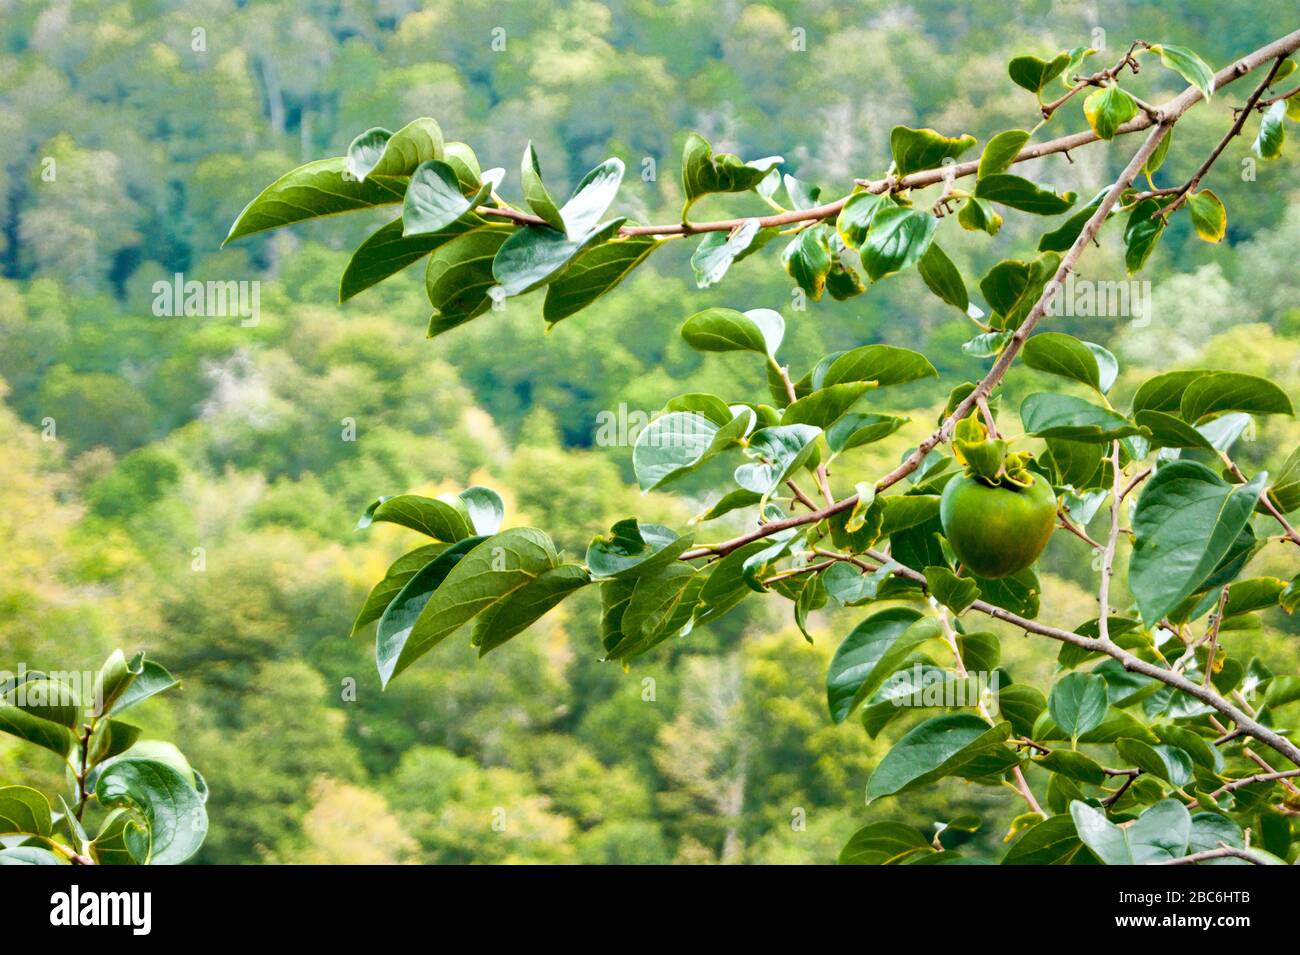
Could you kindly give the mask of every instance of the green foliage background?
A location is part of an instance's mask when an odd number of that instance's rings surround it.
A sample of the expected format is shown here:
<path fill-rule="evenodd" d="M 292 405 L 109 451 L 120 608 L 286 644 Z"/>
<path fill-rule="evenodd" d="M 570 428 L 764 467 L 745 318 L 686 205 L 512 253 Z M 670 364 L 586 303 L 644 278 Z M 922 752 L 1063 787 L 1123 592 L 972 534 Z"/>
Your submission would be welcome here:
<path fill-rule="evenodd" d="M 949 386 L 981 374 L 985 363 L 959 351 L 972 330 L 907 274 L 851 301 L 791 310 L 789 282 L 769 249 L 739 264 L 718 288 L 694 290 L 686 243 L 672 244 L 615 293 L 544 335 L 540 295 L 517 301 L 431 343 L 422 340 L 428 309 L 417 275 L 392 280 L 339 307 L 336 284 L 352 249 L 388 215 L 359 214 L 217 248 L 244 201 L 283 170 L 319 155 L 341 155 L 358 131 L 431 115 L 486 162 L 511 168 L 530 137 L 557 196 L 607 154 L 628 163 L 620 203 L 646 221 L 671 221 L 682 205 L 677 166 L 685 128 L 743 156 L 784 155 L 791 172 L 835 195 L 888 165 L 888 129 L 897 122 L 980 136 L 1030 122 L 1033 103 L 1006 82 L 1010 56 L 1087 44 L 1120 51 L 1133 37 L 1192 45 L 1216 67 L 1287 28 L 1292 3 L 947 3 L 485 2 L 18 2 L 7 4 L 0 59 L 0 377 L 0 666 L 92 669 L 113 646 L 147 649 L 184 680 L 184 691 L 140 708 L 151 734 L 173 737 L 211 784 L 211 832 L 199 858 L 211 862 L 828 862 L 859 824 L 891 815 L 924 827 L 962 811 L 1010 813 L 1011 794 L 954 783 L 867 810 L 862 786 L 886 744 L 826 716 L 823 683 L 828 656 L 861 612 L 819 613 L 809 648 L 779 601 L 757 602 L 623 670 L 601 662 L 594 588 L 480 663 L 464 640 L 451 640 L 381 695 L 368 639 L 346 639 L 356 606 L 413 535 L 390 525 L 354 533 L 355 518 L 377 493 L 439 492 L 484 482 L 504 492 L 510 521 L 554 529 L 570 554 L 629 513 L 679 525 L 710 502 L 707 474 L 688 487 L 698 499 L 641 498 L 631 481 L 630 445 L 599 442 L 601 430 L 741 368 L 746 356 L 694 354 L 675 333 L 682 319 L 707 305 L 781 308 L 788 321 L 786 357 L 797 367 L 823 352 L 879 340 L 925 350 L 945 385 L 904 387 L 886 399 L 913 424 L 860 456 L 863 476 L 880 474 L 930 428 Z M 1230 211 L 1226 247 L 1208 248 L 1178 218 L 1143 276 L 1153 280 L 1153 324 L 1141 329 L 1121 319 L 1061 319 L 1052 326 L 1105 343 L 1121 356 L 1120 397 L 1156 366 L 1249 370 L 1300 394 L 1295 158 L 1278 159 L 1244 180 L 1245 136 L 1210 178 Z M 260 321 L 153 315 L 153 284 L 178 272 L 197 280 L 261 279 Z M 1076 543 L 1058 534 L 1044 560 L 1044 619 L 1083 619 L 1095 613 Z M 1182 121 L 1162 177 L 1182 180 L 1228 123 L 1228 95 Z M 1092 195 L 1125 157 L 1095 148 L 1042 162 L 1038 180 Z M 58 759 L 0 738 L 0 782 L 58 787 Z M 1245 467 L 1275 467 L 1300 438 L 1296 421 L 1272 418 L 1236 454 Z M 969 275 L 1026 246 L 1034 224 L 1012 216 L 997 241 L 948 248 Z M 1263 631 L 1238 638 L 1294 671 L 1300 623 L 1273 610 Z M 1028 677 L 1051 673 L 1056 647 L 1006 640 L 1004 657 Z M 1121 278 L 1121 251 L 1114 243 L 1085 259 L 1084 277 Z M 1012 403 L 1049 380 L 1020 367 L 1005 385 Z M 705 199 L 693 214 L 750 209 L 751 197 Z M 1290 577 L 1284 554 L 1256 571 Z M 1001 832 L 987 832 L 981 850 L 996 857 Z"/>

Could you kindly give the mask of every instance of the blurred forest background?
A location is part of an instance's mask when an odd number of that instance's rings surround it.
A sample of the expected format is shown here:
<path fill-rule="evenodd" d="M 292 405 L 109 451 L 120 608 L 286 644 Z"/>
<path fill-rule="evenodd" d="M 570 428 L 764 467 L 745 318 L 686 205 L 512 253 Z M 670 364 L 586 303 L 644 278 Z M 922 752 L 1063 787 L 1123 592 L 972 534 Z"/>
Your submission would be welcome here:
<path fill-rule="evenodd" d="M 896 816 L 924 826 L 962 811 L 1010 819 L 1015 796 L 959 782 L 866 808 L 862 790 L 887 741 L 869 739 L 857 721 L 831 726 L 823 677 L 831 652 L 865 610 L 818 613 L 809 647 L 780 600 L 749 600 L 720 623 L 665 646 L 629 671 L 601 662 L 594 587 L 482 662 L 462 638 L 450 640 L 381 694 L 370 632 L 349 641 L 350 621 L 369 587 L 416 536 L 392 525 L 354 531 L 357 516 L 376 495 L 493 486 L 507 499 L 508 521 L 545 527 L 571 553 L 630 513 L 682 525 L 718 494 L 707 480 L 642 500 L 631 481 L 630 448 L 597 443 L 602 416 L 650 412 L 731 367 L 765 385 L 745 356 L 693 354 L 676 335 L 682 319 L 709 304 L 782 309 L 795 374 L 826 350 L 882 340 L 925 350 L 944 380 L 887 396 L 913 423 L 836 474 L 837 487 L 883 472 L 933 423 L 949 387 L 981 374 L 986 364 L 959 349 L 975 330 L 905 274 L 853 300 L 795 309 L 774 248 L 741 262 L 718 288 L 695 290 L 685 241 L 668 247 L 626 285 L 544 336 L 537 294 L 431 342 L 423 337 L 429 310 L 414 270 L 339 306 L 337 285 L 351 249 L 393 213 L 354 214 L 218 248 L 240 207 L 279 174 L 308 159 L 342 154 L 356 133 L 428 115 L 508 173 L 503 195 L 519 196 L 518 157 L 531 137 L 557 196 L 606 155 L 622 156 L 630 172 L 615 206 L 644 221 L 672 221 L 680 209 L 679 158 L 685 129 L 747 158 L 780 153 L 789 172 L 837 197 L 859 176 L 883 173 L 894 123 L 986 136 L 1036 122 L 1034 101 L 1005 77 L 1010 56 L 1105 43 L 1107 65 L 1135 38 L 1190 45 L 1216 67 L 1294 27 L 1294 2 L 862 2 L 362 0 L 0 1 L 0 646 L 4 668 L 94 669 L 111 648 L 146 649 L 184 680 L 184 690 L 141 707 L 152 734 L 172 734 L 212 786 L 206 862 L 827 862 L 864 820 Z M 1300 394 L 1300 210 L 1294 157 L 1252 167 L 1249 132 L 1207 181 L 1229 208 L 1229 238 L 1218 248 L 1198 242 L 1184 216 L 1174 222 L 1143 277 L 1155 279 L 1150 326 L 1120 318 L 1059 320 L 1058 327 L 1110 346 L 1121 358 L 1120 402 L 1143 370 L 1160 364 L 1245 369 Z M 186 279 L 261 280 L 260 320 L 154 316 L 152 285 L 180 271 Z M 1044 561 L 1044 619 L 1075 622 L 1096 614 L 1087 555 L 1079 541 L 1057 534 Z M 1246 91 L 1233 88 L 1186 117 L 1157 183 L 1181 182 L 1222 132 Z M 1132 151 L 1123 141 L 1041 161 L 1028 175 L 1092 196 Z M 968 276 L 1033 247 L 1045 221 L 1013 214 L 999 237 L 944 244 Z M 60 786 L 57 758 L 0 738 L 0 781 Z M 1275 467 L 1300 438 L 1296 421 L 1271 418 L 1238 452 L 1244 467 Z M 1054 668 L 1054 644 L 1008 640 L 1003 657 L 1020 680 L 1042 679 Z M 1275 613 L 1263 631 L 1239 637 L 1294 665 L 1300 622 Z M 1085 258 L 1084 277 L 1124 279 L 1114 234 Z M 1149 102 L 1180 88 L 1173 74 L 1149 66 L 1138 80 Z M 1005 408 L 1049 381 L 1021 368 L 1008 379 Z M 752 197 L 708 200 L 697 213 L 762 208 Z M 1077 104 L 1054 119 L 1047 136 L 1084 127 Z M 995 858 L 1002 832 L 987 828 L 980 851 Z"/>

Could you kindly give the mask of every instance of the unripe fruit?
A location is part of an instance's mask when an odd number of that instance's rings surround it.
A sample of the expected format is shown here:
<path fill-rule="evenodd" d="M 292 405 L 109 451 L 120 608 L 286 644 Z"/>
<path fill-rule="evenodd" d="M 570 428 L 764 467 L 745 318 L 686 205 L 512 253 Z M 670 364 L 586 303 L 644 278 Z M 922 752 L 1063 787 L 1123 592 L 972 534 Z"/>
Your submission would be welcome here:
<path fill-rule="evenodd" d="M 1032 565 L 1045 548 L 1055 526 L 1057 510 L 1055 494 L 1050 484 L 1041 475 L 1033 474 L 1033 484 L 1026 489 L 1012 485 L 992 486 L 976 478 L 964 475 L 951 479 L 944 489 L 940 503 L 940 517 L 945 536 L 965 569 L 974 575 L 985 578 L 999 578 L 1012 575 Z"/>

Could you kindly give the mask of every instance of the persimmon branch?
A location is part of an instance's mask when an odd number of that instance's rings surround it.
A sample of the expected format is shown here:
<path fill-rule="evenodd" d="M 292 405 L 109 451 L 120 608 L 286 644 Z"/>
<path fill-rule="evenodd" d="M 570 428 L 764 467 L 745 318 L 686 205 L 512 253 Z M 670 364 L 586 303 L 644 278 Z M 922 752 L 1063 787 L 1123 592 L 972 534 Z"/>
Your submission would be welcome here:
<path fill-rule="evenodd" d="M 1272 82 L 1285 57 L 1278 57 L 1262 83 L 1254 91 L 1249 97 L 1245 106 L 1240 109 L 1231 127 L 1214 149 L 1193 174 L 1177 191 L 1174 199 L 1161 208 L 1157 214 L 1160 218 L 1165 219 L 1182 205 L 1196 188 L 1230 142 L 1239 135 L 1247 118 Z"/>
<path fill-rule="evenodd" d="M 1249 850 L 1225 845 L 1221 845 L 1219 848 L 1202 851 L 1174 859 L 1150 863 L 1154 865 L 1187 865 L 1215 859 L 1231 857 L 1241 859 L 1256 865 L 1262 865 L 1269 864 L 1264 858 Z"/>
<path fill-rule="evenodd" d="M 906 459 L 874 485 L 877 495 L 914 472 L 932 449 L 949 439 L 957 422 L 968 415 L 1001 381 L 1056 294 L 1124 192 L 1129 187 L 1176 121 L 1204 97 L 1196 87 L 1190 86 L 1163 107 L 1163 118 L 1158 124 L 1146 116 L 1136 117 L 1120 128 L 1122 132 L 1152 128 L 1145 141 L 1107 193 L 1064 256 L 1052 280 L 1047 283 L 1034 306 L 1003 349 L 990 371 L 927 438 L 921 441 Z M 724 555 L 744 545 L 789 528 L 818 522 L 855 507 L 859 496 L 853 494 L 810 513 L 768 522 L 758 529 L 719 544 L 692 549 L 680 556 L 684 560 Z M 1216 90 L 1268 62 L 1300 49 L 1300 29 L 1256 50 L 1215 75 Z M 907 188 L 939 182 L 947 175 L 958 177 L 975 173 L 978 163 L 969 162 L 916 173 L 896 181 L 909 184 Z M 1027 158 L 1026 153 L 1074 139 L 1072 145 L 1095 141 L 1096 136 L 1089 131 L 1021 151 L 1017 161 Z M 880 192 L 886 189 L 892 180 L 882 181 Z M 733 220 L 725 226 L 730 228 L 744 220 Z M 1132 489 L 1132 485 L 1121 493 L 1121 498 Z M 804 216 L 817 210 L 804 210 Z"/>

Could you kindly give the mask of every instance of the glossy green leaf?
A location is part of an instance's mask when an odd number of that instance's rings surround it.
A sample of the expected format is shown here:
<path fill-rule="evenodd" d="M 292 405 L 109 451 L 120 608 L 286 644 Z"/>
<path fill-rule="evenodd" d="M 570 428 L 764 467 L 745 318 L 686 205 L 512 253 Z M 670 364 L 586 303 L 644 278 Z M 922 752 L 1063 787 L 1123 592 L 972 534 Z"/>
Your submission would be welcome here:
<path fill-rule="evenodd" d="M 1253 145 L 1254 152 L 1263 159 L 1275 159 L 1281 156 L 1285 138 L 1285 120 L 1287 113 L 1287 101 L 1279 100 L 1266 110 L 1261 120 L 1259 131 Z"/>
<path fill-rule="evenodd" d="M 471 535 L 473 531 L 468 522 L 466 516 L 457 506 L 442 500 L 409 494 L 376 500 L 358 522 L 358 529 L 366 528 L 374 522 L 390 522 L 415 530 L 441 542 L 453 543 Z"/>
<path fill-rule="evenodd" d="M 1017 129 L 1011 129 L 998 134 L 989 140 L 984 149 L 978 165 L 977 178 L 981 180 L 988 176 L 1004 172 L 1014 164 L 1016 158 L 1030 137 L 1030 133 Z"/>
<path fill-rule="evenodd" d="M 638 434 L 633 450 L 633 469 L 641 490 L 646 491 L 662 486 L 686 475 L 717 454 L 740 443 L 748 430 L 753 414 L 743 409 L 727 424 L 719 425 L 704 415 L 693 411 L 670 412 L 654 419 Z"/>
<path fill-rule="evenodd" d="M 7 865 L 59 865 L 64 864 L 64 860 L 49 850 L 34 846 L 19 846 L 14 848 L 0 849 L 0 866 Z"/>
<path fill-rule="evenodd" d="M 544 285 L 563 274 L 565 269 L 587 250 L 614 237 L 625 220 L 615 219 L 574 236 L 545 227 L 529 226 L 515 230 L 500 247 L 492 263 L 492 273 L 506 296 L 520 295 Z"/>
<path fill-rule="evenodd" d="M 1008 173 L 994 173 L 979 179 L 975 192 L 976 197 L 1022 211 L 1039 215 L 1056 215 L 1066 211 L 1073 205 L 1078 196 L 1071 192 L 1060 194 L 1040 186 L 1024 178 Z"/>
<path fill-rule="evenodd" d="M 760 221 L 756 218 L 746 220 L 730 232 L 713 231 L 706 234 L 701 240 L 691 258 L 691 264 L 699 289 L 707 288 L 720 282 L 732 265 L 758 250 L 777 233 L 774 229 L 760 229 Z"/>
<path fill-rule="evenodd" d="M 788 243 L 782 253 L 781 260 L 786 271 L 801 289 L 814 301 L 819 300 L 824 292 L 834 262 L 827 238 L 828 230 L 821 226 L 813 226 L 804 230 Z"/>
<path fill-rule="evenodd" d="M 1163 464 L 1144 485 L 1133 516 L 1134 544 L 1129 571 L 1129 583 L 1145 623 L 1152 626 L 1203 584 L 1229 552 L 1248 522 L 1267 478 L 1263 473 L 1248 485 L 1233 487 L 1203 465 L 1186 460 Z"/>
<path fill-rule="evenodd" d="M 1033 55 L 1024 55 L 1013 58 L 1008 65 L 1008 74 L 1015 84 L 1037 95 L 1046 84 L 1061 74 L 1071 62 L 1071 54 L 1062 51 L 1047 62 Z"/>
<path fill-rule="evenodd" d="M 565 223 L 557 206 L 543 183 L 539 161 L 531 139 L 526 146 L 521 163 L 521 180 L 525 200 L 532 212 L 544 220 L 551 228 L 561 231 L 565 230 Z"/>
<path fill-rule="evenodd" d="M 125 756 L 107 764 L 95 783 L 95 796 L 101 806 L 128 808 L 141 816 L 147 826 L 148 852 L 141 852 L 139 846 L 133 846 L 133 854 L 138 858 L 146 858 L 150 864 L 164 865 L 179 864 L 190 858 L 201 846 L 207 831 L 208 821 L 202 798 L 190 781 L 171 765 L 155 760 Z"/>
<path fill-rule="evenodd" d="M 480 613 L 505 600 L 559 563 L 554 544 L 546 534 L 533 528 L 511 528 L 481 541 L 454 563 L 410 627 L 385 626 L 402 597 L 397 598 L 381 620 L 377 640 L 377 660 L 381 681 L 385 685 L 417 659 Z M 412 589 L 421 579 L 423 571 L 406 586 Z M 445 559 L 444 554 L 433 565 Z"/>
<path fill-rule="evenodd" d="M 1002 750 L 1011 729 L 1010 724 L 1004 722 L 992 727 L 978 716 L 966 712 L 939 716 L 926 721 L 913 728 L 885 755 L 868 781 L 867 796 L 868 803 L 880 797 L 906 792 L 960 771 L 965 765 L 982 756 Z"/>
<path fill-rule="evenodd" d="M 939 167 L 945 159 L 955 159 L 975 145 L 978 140 L 968 133 L 956 138 L 944 136 L 932 129 L 914 129 L 900 125 L 893 128 L 890 135 L 890 146 L 896 174 L 901 177 L 912 173 Z"/>
<path fill-rule="evenodd" d="M 480 315 L 492 305 L 490 290 L 497 284 L 492 271 L 495 257 L 512 233 L 508 229 L 485 228 L 471 231 L 443 243 L 430 256 L 425 275 L 426 292 L 434 311 L 428 328 L 428 337 L 435 337 Z"/>
<path fill-rule="evenodd" d="M 982 231 L 991 236 L 996 235 L 999 231 L 1003 222 L 1003 218 L 987 200 L 971 197 L 963 202 L 957 216 L 959 224 L 968 231 Z"/>
<path fill-rule="evenodd" d="M 244 236 L 314 218 L 399 202 L 403 199 L 403 185 L 400 181 L 372 177 L 362 182 L 347 174 L 345 156 L 310 162 L 286 174 L 265 189 L 245 207 L 231 227 L 224 243 Z"/>
<path fill-rule="evenodd" d="M 1000 319 L 993 323 L 996 330 L 1013 330 L 1019 327 L 1042 295 L 1047 283 L 1051 281 L 1060 264 L 1060 256 L 1053 252 L 1045 252 L 1028 261 L 1016 260 L 1003 260 L 992 267 L 980 281 L 980 289 L 989 305 Z"/>
<path fill-rule="evenodd" d="M 1139 433 L 1139 428 L 1119 414 L 1074 396 L 1054 393 L 1040 392 L 1028 396 L 1021 405 L 1020 415 L 1025 431 L 1043 437 L 1052 437 L 1093 443 L 1104 442 Z"/>
<path fill-rule="evenodd" d="M 790 404 L 782 413 L 781 425 L 806 424 L 825 429 L 842 418 L 871 386 L 869 382 L 850 382 L 830 386 L 814 391 Z"/>
<path fill-rule="evenodd" d="M 1192 763 L 1190 757 L 1179 748 L 1162 744 L 1151 744 L 1141 740 L 1121 739 L 1116 742 L 1117 753 L 1126 765 L 1131 765 L 1150 775 L 1163 780 L 1176 787 L 1184 786 L 1192 779 Z"/>
<path fill-rule="evenodd" d="M 698 351 L 727 351 L 746 350 L 773 357 L 784 338 L 785 324 L 780 314 L 772 309 L 754 309 L 742 312 L 727 308 L 715 307 L 698 312 L 688 318 L 681 330 L 682 336 L 690 346 Z"/>
<path fill-rule="evenodd" d="M 340 280 L 339 302 L 344 302 L 406 268 L 447 242 L 482 223 L 476 216 L 469 216 L 435 233 L 409 236 L 403 234 L 403 219 L 396 219 L 382 227 L 365 240 L 354 252 Z"/>
<path fill-rule="evenodd" d="M 842 723 L 859 704 L 868 698 L 897 670 L 917 647 L 942 633 L 938 621 L 909 607 L 895 607 L 869 616 L 850 632 L 839 646 L 829 666 L 826 682 L 829 711 L 834 722 Z"/>
<path fill-rule="evenodd" d="M 595 537 L 587 550 L 586 563 L 593 576 L 603 578 L 633 578 L 655 573 L 673 561 L 691 545 L 691 535 L 679 536 L 669 528 L 655 524 L 642 524 L 633 518 L 614 523 L 609 535 Z"/>
<path fill-rule="evenodd" d="M 549 285 L 543 309 L 543 317 L 548 324 L 553 324 L 578 312 L 618 285 L 660 245 L 660 241 L 650 236 L 633 236 L 596 245 L 581 253 L 559 278 Z"/>
<path fill-rule="evenodd" d="M 1214 372 L 1198 376 L 1187 383 L 1180 400 L 1179 411 L 1184 420 L 1194 423 L 1202 422 L 1213 416 L 1231 412 L 1242 412 L 1255 415 L 1283 414 L 1293 416 L 1294 410 L 1290 399 L 1284 390 L 1271 380 L 1258 376 L 1233 372 Z"/>
<path fill-rule="evenodd" d="M 1219 242 L 1225 237 L 1227 221 L 1226 211 L 1222 202 L 1213 191 L 1207 189 L 1189 194 L 1187 204 L 1192 223 L 1199 237 L 1208 242 L 1215 243 Z"/>
<path fill-rule="evenodd" d="M 958 577 L 946 566 L 931 566 L 923 569 L 928 589 L 936 600 L 958 615 L 964 612 L 981 595 L 978 586 L 972 579 Z"/>
<path fill-rule="evenodd" d="M 928 377 L 938 377 L 938 372 L 925 356 L 918 352 L 900 347 L 884 345 L 865 345 L 840 354 L 830 363 L 819 381 L 814 380 L 815 387 L 822 388 L 846 382 L 859 381 L 874 382 L 880 387 L 902 384 Z"/>
<path fill-rule="evenodd" d="M 455 170 L 442 160 L 430 160 L 421 164 L 412 176 L 404 196 L 402 218 L 404 236 L 429 235 L 440 233 L 467 216 L 481 203 L 487 199 L 492 187 L 486 182 L 470 198 L 463 195 Z"/>
<path fill-rule="evenodd" d="M 474 623 L 472 642 L 477 647 L 480 657 L 527 629 L 569 595 L 590 583 L 591 579 L 586 569 L 578 564 L 563 564 L 542 572 L 533 580 L 481 613 Z"/>
<path fill-rule="evenodd" d="M 846 246 L 853 249 L 859 249 L 866 238 L 877 212 L 884 208 L 889 208 L 894 205 L 887 196 L 861 191 L 850 196 L 837 217 L 836 226 L 837 233 Z"/>
<path fill-rule="evenodd" d="M 1073 672 L 1065 675 L 1055 684 L 1048 698 L 1048 711 L 1057 727 L 1072 739 L 1078 739 L 1100 725 L 1105 718 L 1109 706 L 1106 680 L 1098 675 Z"/>
<path fill-rule="evenodd" d="M 1027 829 L 1011 847 L 1001 861 L 1002 865 L 1062 865 L 1071 863 L 1083 848 L 1072 818 L 1068 813 L 1050 817 Z"/>
<path fill-rule="evenodd" d="M 1127 222 L 1124 234 L 1126 271 L 1131 275 L 1139 271 L 1145 264 L 1157 245 L 1166 227 L 1165 222 L 1157 214 L 1162 207 L 1161 203 L 1155 198 L 1144 200 L 1134 207 Z"/>
<path fill-rule="evenodd" d="M 616 196 L 624 175 L 624 164 L 619 158 L 609 158 L 588 172 L 575 188 L 571 196 L 559 211 L 567 235 L 571 241 L 584 241 L 600 228 L 598 224 Z"/>
<path fill-rule="evenodd" d="M 915 855 L 933 853 L 934 848 L 922 833 L 915 827 L 894 821 L 879 821 L 857 830 L 840 852 L 838 863 L 842 865 L 882 865 L 897 864 Z"/>
<path fill-rule="evenodd" d="M 823 434 L 820 428 L 805 424 L 787 424 L 759 429 L 750 435 L 744 453 L 755 461 L 741 465 L 735 470 L 734 478 L 740 487 L 762 494 L 769 494 L 788 478 L 807 463 L 816 450 L 816 440 Z"/>
<path fill-rule="evenodd" d="M 347 170 L 356 180 L 364 180 L 372 175 L 379 177 L 409 177 L 424 161 L 442 159 L 444 148 L 444 139 L 440 126 L 432 118 L 418 118 L 394 133 L 382 128 L 373 128 L 359 135 L 349 146 L 347 158 Z"/>
<path fill-rule="evenodd" d="M 917 262 L 918 270 L 927 287 L 942 300 L 966 314 L 970 305 L 968 291 L 958 269 L 938 244 L 932 242 Z"/>
<path fill-rule="evenodd" d="M 930 247 L 939 221 L 925 210 L 890 206 L 878 211 L 860 251 L 863 267 L 873 282 L 904 269 L 918 261 Z"/>
<path fill-rule="evenodd" d="M 1176 72 L 1189 83 L 1196 87 L 1207 101 L 1211 100 L 1215 87 L 1215 72 L 1199 55 L 1186 47 L 1163 44 L 1156 44 L 1150 48 L 1159 54 L 1162 65 Z"/>
<path fill-rule="evenodd" d="M 1167 798 L 1144 810 L 1136 820 L 1124 827 L 1111 822 L 1102 811 L 1077 800 L 1069 806 L 1079 839 L 1107 865 L 1138 865 L 1171 860 L 1185 855 L 1191 833 L 1191 818 L 1186 808 L 1176 800 Z"/>
<path fill-rule="evenodd" d="M 1090 94 L 1084 101 L 1083 107 L 1086 120 L 1096 135 L 1103 140 L 1110 140 L 1115 136 L 1121 126 L 1136 116 L 1139 108 L 1132 96 L 1113 82 Z"/>
<path fill-rule="evenodd" d="M 838 454 L 856 447 L 878 441 L 895 432 L 906 423 L 909 419 L 887 415 L 854 413 L 843 416 L 827 429 L 826 438 L 832 452 Z"/>
<path fill-rule="evenodd" d="M 782 161 L 782 157 L 771 157 L 747 163 L 730 154 L 713 154 L 711 145 L 697 133 L 689 133 L 685 144 L 683 156 L 683 185 L 686 200 L 682 215 L 684 221 L 695 201 L 707 194 L 747 191 L 754 188 Z"/>
<path fill-rule="evenodd" d="M 0 787 L 0 835 L 28 834 L 49 837 L 52 832 L 51 810 L 47 798 L 37 790 L 20 785 Z"/>
<path fill-rule="evenodd" d="M 1022 354 L 1025 364 L 1032 368 L 1078 381 L 1102 393 L 1107 392 L 1117 376 L 1118 364 L 1112 353 L 1098 345 L 1081 341 L 1064 333 L 1044 332 L 1033 336 L 1026 341 Z"/>

